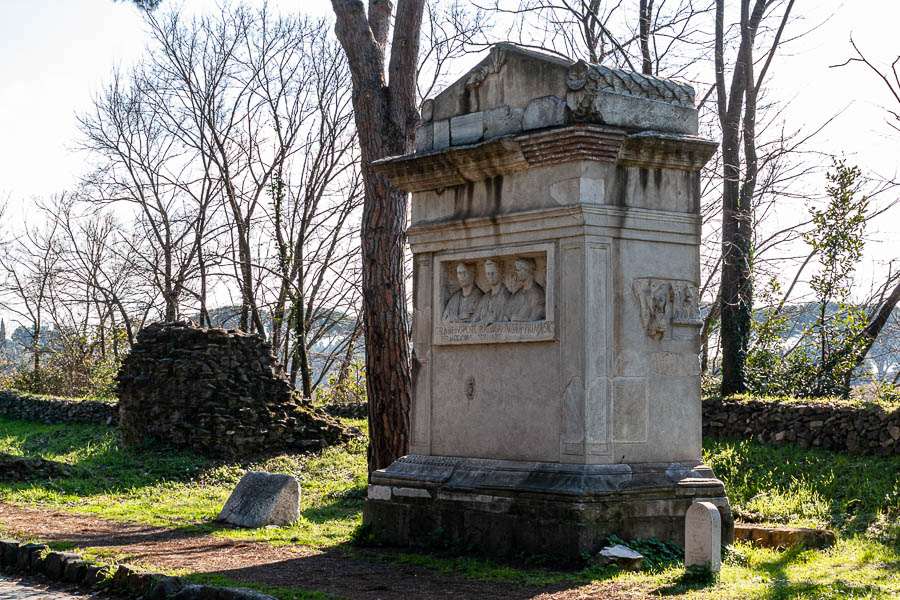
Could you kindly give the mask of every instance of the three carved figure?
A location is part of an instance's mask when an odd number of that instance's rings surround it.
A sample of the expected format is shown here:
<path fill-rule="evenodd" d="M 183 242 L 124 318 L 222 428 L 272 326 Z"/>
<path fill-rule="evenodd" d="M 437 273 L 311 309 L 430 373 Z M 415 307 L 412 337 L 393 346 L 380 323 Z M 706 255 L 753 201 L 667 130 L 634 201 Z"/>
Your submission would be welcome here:
<path fill-rule="evenodd" d="M 456 270 L 456 275 L 460 288 L 450 296 L 444 307 L 441 321 L 458 323 L 542 321 L 546 317 L 545 294 L 543 287 L 535 280 L 536 263 L 533 259 L 525 257 L 515 258 L 515 279 L 517 287 L 513 293 L 502 280 L 502 263 L 495 259 L 489 259 L 483 262 L 484 276 L 488 283 L 488 289 L 483 291 L 475 282 L 477 265 L 471 263 L 458 263 Z"/>

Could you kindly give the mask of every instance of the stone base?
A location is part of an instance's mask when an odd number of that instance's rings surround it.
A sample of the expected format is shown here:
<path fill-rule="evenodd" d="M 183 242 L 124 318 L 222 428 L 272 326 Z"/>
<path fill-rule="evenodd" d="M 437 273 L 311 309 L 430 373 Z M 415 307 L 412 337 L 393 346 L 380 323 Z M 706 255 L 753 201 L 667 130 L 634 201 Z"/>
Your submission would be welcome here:
<path fill-rule="evenodd" d="M 720 509 L 723 543 L 733 541 L 734 523 L 723 484 L 703 463 L 658 463 L 602 465 L 580 465 L 409 455 L 398 460 L 386 469 L 371 473 L 367 500 L 364 505 L 364 522 L 380 540 L 400 545 L 424 545 L 435 536 L 497 552 L 562 555 L 572 557 L 599 550 L 606 536 L 614 534 L 624 539 L 655 537 L 684 544 L 684 517 L 693 501 L 710 501 Z"/>

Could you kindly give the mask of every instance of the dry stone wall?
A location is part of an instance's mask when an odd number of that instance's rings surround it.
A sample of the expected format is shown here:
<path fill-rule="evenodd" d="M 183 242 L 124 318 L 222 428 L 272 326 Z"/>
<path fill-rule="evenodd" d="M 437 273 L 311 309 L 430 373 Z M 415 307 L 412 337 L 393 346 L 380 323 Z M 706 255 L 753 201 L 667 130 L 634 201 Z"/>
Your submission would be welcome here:
<path fill-rule="evenodd" d="M 48 423 L 79 423 L 109 425 L 115 425 L 118 417 L 118 408 L 116 402 L 96 401 L 83 401 L 61 398 L 36 397 L 25 393 L 3 389 L 0 393 L 0 413 L 9 417 L 33 422 Z"/>
<path fill-rule="evenodd" d="M 779 444 L 791 443 L 803 448 L 821 448 L 835 451 L 886 455 L 900 453 L 900 409 L 889 412 L 879 408 L 850 407 L 832 403 L 786 403 L 745 400 L 725 400 L 715 398 L 703 400 L 703 436 L 753 438 L 760 442 Z"/>
<path fill-rule="evenodd" d="M 118 373 L 119 428 L 122 441 L 127 444 L 137 444 L 149 439 L 176 444 L 209 455 L 230 455 L 321 447 L 347 439 L 348 431 L 331 417 L 304 404 L 272 354 L 270 345 L 260 337 L 230 330 L 199 328 L 189 322 L 154 323 L 139 332 L 137 342 Z"/>

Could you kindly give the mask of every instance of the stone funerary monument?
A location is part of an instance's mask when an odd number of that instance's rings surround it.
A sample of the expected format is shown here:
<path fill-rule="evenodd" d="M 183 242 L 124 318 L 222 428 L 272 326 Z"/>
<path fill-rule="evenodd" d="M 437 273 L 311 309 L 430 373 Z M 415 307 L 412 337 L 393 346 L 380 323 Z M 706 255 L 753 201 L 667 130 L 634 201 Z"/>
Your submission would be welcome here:
<path fill-rule="evenodd" d="M 376 169 L 413 195 L 409 238 L 414 268 L 413 397 L 410 454 L 371 476 L 364 517 L 378 536 L 403 544 L 422 542 L 437 530 L 452 539 L 500 550 L 576 555 L 595 550 L 606 535 L 684 541 L 684 516 L 693 501 L 710 501 L 721 509 L 723 538 L 729 539 L 733 525 L 724 486 L 701 461 L 701 409 L 698 353 L 701 322 L 698 304 L 700 226 L 698 173 L 717 145 L 698 136 L 692 88 L 673 82 L 541 54 L 499 43 L 479 65 L 437 97 L 424 103 L 414 154 L 378 161 Z"/>

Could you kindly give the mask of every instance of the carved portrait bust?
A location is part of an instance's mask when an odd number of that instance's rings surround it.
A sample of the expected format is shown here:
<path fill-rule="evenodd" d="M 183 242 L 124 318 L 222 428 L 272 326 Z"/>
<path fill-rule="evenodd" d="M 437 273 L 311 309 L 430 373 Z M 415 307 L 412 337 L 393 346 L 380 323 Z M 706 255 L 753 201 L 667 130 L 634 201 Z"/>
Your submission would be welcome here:
<path fill-rule="evenodd" d="M 534 279 L 535 263 L 533 259 L 522 257 L 515 260 L 515 275 L 516 281 L 520 286 L 506 304 L 505 318 L 510 321 L 539 321 L 544 319 L 546 314 L 545 297 L 544 289 Z"/>
<path fill-rule="evenodd" d="M 449 297 L 442 314 L 442 321 L 449 322 L 471 322 L 477 320 L 477 313 L 480 301 L 484 295 L 482 291 L 475 283 L 475 265 L 467 263 L 460 263 L 456 269 L 456 273 L 460 288 Z"/>
<path fill-rule="evenodd" d="M 478 309 L 477 321 L 498 322 L 508 320 L 505 314 L 506 305 L 511 297 L 511 293 L 502 280 L 503 274 L 503 265 L 501 261 L 494 259 L 487 259 L 483 265 L 485 278 L 490 286 L 481 299 Z"/>

